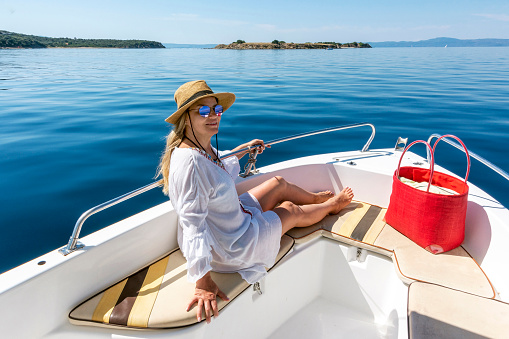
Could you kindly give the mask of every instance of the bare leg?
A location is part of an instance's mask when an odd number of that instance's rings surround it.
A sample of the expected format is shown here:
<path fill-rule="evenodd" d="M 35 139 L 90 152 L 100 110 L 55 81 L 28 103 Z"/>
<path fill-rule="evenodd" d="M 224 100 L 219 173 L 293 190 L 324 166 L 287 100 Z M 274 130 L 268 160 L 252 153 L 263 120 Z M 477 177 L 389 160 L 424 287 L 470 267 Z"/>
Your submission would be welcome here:
<path fill-rule="evenodd" d="M 255 187 L 248 191 L 257 199 L 261 206 L 263 211 L 272 210 L 282 201 L 289 201 L 297 205 L 317 204 L 322 203 L 333 197 L 335 195 L 330 191 L 326 191 L 317 193 L 313 193 L 303 189 L 298 186 L 288 182 L 279 176 L 276 176 Z"/>
<path fill-rule="evenodd" d="M 274 208 L 274 212 L 280 217 L 282 224 L 282 235 L 294 227 L 302 227 L 309 226 L 321 220 L 329 214 L 336 214 L 350 203 L 354 195 L 351 188 L 347 187 L 341 191 L 338 195 L 322 203 L 317 204 L 303 205 L 300 206 L 288 201 L 283 202 L 280 206 Z"/>

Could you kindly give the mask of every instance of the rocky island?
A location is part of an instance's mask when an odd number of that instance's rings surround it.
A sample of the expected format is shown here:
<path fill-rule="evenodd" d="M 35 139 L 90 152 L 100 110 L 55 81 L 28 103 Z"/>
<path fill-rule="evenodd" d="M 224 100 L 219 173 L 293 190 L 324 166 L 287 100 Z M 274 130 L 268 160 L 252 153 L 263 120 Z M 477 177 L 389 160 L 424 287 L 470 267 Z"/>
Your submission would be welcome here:
<path fill-rule="evenodd" d="M 370 44 L 359 42 L 347 43 L 343 44 L 335 42 L 319 42 L 313 43 L 309 42 L 303 43 L 289 43 L 282 41 L 275 40 L 270 43 L 258 43 L 254 42 L 248 43 L 242 40 L 238 40 L 228 45 L 220 44 L 214 47 L 216 49 L 235 49 L 239 50 L 252 49 L 331 49 L 354 48 L 371 48 Z"/>
<path fill-rule="evenodd" d="M 166 48 L 160 42 L 141 40 L 125 40 L 103 39 L 88 39 L 66 38 L 53 38 L 21 34 L 0 30 L 0 48 L 86 48 L 84 47 L 93 48 Z"/>

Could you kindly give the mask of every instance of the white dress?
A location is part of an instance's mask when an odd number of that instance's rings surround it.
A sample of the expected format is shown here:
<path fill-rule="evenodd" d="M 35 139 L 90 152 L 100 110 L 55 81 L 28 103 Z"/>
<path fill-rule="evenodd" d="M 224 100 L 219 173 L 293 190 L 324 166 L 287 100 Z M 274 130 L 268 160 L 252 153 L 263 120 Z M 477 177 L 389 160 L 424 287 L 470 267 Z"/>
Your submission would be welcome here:
<path fill-rule="evenodd" d="M 223 160 L 224 167 L 212 161 L 208 154 L 196 148 L 175 148 L 171 157 L 169 176 L 169 195 L 171 202 L 179 217 L 178 237 L 179 247 L 187 260 L 188 280 L 194 283 L 209 271 L 222 272 L 237 272 L 249 283 L 257 282 L 267 273 L 265 268 L 273 265 L 279 250 L 282 227 L 281 221 L 275 212 L 271 211 L 262 212 L 260 205 L 254 196 L 246 192 L 238 197 L 234 180 L 240 171 L 238 159 L 234 156 Z M 220 156 L 227 152 L 219 152 Z"/>

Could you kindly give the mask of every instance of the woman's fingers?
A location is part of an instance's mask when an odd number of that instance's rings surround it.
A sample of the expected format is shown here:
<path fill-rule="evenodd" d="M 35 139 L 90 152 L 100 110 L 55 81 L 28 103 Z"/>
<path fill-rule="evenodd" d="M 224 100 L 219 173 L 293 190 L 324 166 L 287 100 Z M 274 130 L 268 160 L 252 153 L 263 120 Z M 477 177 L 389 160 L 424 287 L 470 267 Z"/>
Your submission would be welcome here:
<path fill-rule="evenodd" d="M 186 311 L 188 312 L 197 301 L 198 303 L 198 297 L 197 299 L 196 297 L 191 300 L 191 301 L 188 305 Z"/>
<path fill-rule="evenodd" d="M 197 320 L 200 321 L 202 320 L 202 311 L 204 302 L 203 299 L 199 299 L 198 301 L 197 314 Z"/>
<path fill-rule="evenodd" d="M 214 317 L 217 318 L 219 314 L 218 313 L 218 309 L 217 302 L 215 299 L 211 301 L 211 305 Z"/>
<path fill-rule="evenodd" d="M 265 148 L 266 147 L 263 140 L 259 139 L 253 139 L 252 141 L 248 143 L 250 147 L 255 146 L 257 146 L 258 152 L 259 154 L 263 153 L 263 151 Z"/>
<path fill-rule="evenodd" d="M 196 297 L 189 303 L 187 307 L 188 312 L 196 302 L 197 304 L 197 320 L 200 321 L 203 319 L 203 315 L 208 323 L 210 323 L 212 315 L 217 318 L 219 314 L 218 310 L 218 306 L 216 298 L 211 298 L 211 296 L 205 296 L 201 297 Z M 218 290 L 217 294 L 221 299 L 225 301 L 229 301 L 229 298 L 222 291 Z M 205 315 L 203 314 L 203 310 L 205 311 Z"/>
<path fill-rule="evenodd" d="M 209 300 L 204 300 L 204 302 L 205 314 L 207 323 L 210 323 L 211 319 L 211 301 Z"/>
<path fill-rule="evenodd" d="M 264 144 L 263 146 L 263 141 L 262 143 L 258 148 L 258 152 L 259 154 L 263 153 L 263 152 L 265 148 Z"/>
<path fill-rule="evenodd" d="M 247 148 L 249 149 L 242 153 L 242 156 L 249 152 L 253 151 L 255 147 L 260 155 L 263 151 L 267 148 L 270 148 L 270 145 L 265 145 L 264 141 L 260 139 L 254 139 L 238 147 L 243 148 Z"/>
<path fill-rule="evenodd" d="M 261 144 L 262 150 L 262 151 L 266 149 L 266 148 L 270 148 L 272 146 L 270 145 L 265 145 L 264 141 L 263 140 L 259 140 Z"/>
<path fill-rule="evenodd" d="M 258 143 L 258 144 L 262 145 L 258 148 L 260 149 L 259 152 L 262 153 L 265 148 L 265 146 L 264 141 L 259 139 L 258 141 L 257 139 Z"/>
<path fill-rule="evenodd" d="M 187 310 L 189 311 L 196 302 L 197 304 L 197 318 L 200 322 L 203 318 L 203 310 L 205 310 L 205 316 L 207 323 L 210 323 L 213 314 L 215 318 L 219 315 L 218 308 L 217 300 L 216 300 L 218 296 L 225 301 L 229 300 L 227 296 L 221 291 L 211 278 L 209 273 L 208 273 L 196 282 L 195 294 L 188 306 Z"/>

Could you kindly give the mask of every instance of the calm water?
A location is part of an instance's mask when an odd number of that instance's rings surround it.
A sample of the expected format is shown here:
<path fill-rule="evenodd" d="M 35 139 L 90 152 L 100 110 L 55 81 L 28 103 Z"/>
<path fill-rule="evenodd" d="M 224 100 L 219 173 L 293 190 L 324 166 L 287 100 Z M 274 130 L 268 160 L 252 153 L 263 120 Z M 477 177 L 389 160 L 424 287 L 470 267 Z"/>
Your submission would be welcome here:
<path fill-rule="evenodd" d="M 182 82 L 205 78 L 215 91 L 231 91 L 237 95 L 237 103 L 223 115 L 219 137 L 219 148 L 226 149 L 256 137 L 267 140 L 328 127 L 367 121 L 376 124 L 377 134 L 371 148 L 393 147 L 398 136 L 424 140 L 432 133 L 451 133 L 460 136 L 469 148 L 509 172 L 507 149 L 509 142 L 509 48 L 383 48 L 355 50 L 235 51 L 193 49 L 138 50 L 71 49 L 25 50 L 0 50 L 0 176 L 0 272 L 4 271 L 66 244 L 78 217 L 89 208 L 153 181 L 153 177 L 169 126 L 163 120 L 176 109 L 172 93 Z M 261 155 L 259 166 L 299 156 L 334 150 L 360 149 L 371 132 L 367 128 L 310 138 L 279 145 Z M 89 218 L 81 235 L 88 234 L 110 223 L 167 199 L 159 192 L 151 192 Z M 509 183 L 473 160 L 470 180 L 507 206 Z M 465 156 L 443 143 L 436 160 L 462 175 L 465 169 Z M 414 151 L 423 154 L 417 146 Z"/>

